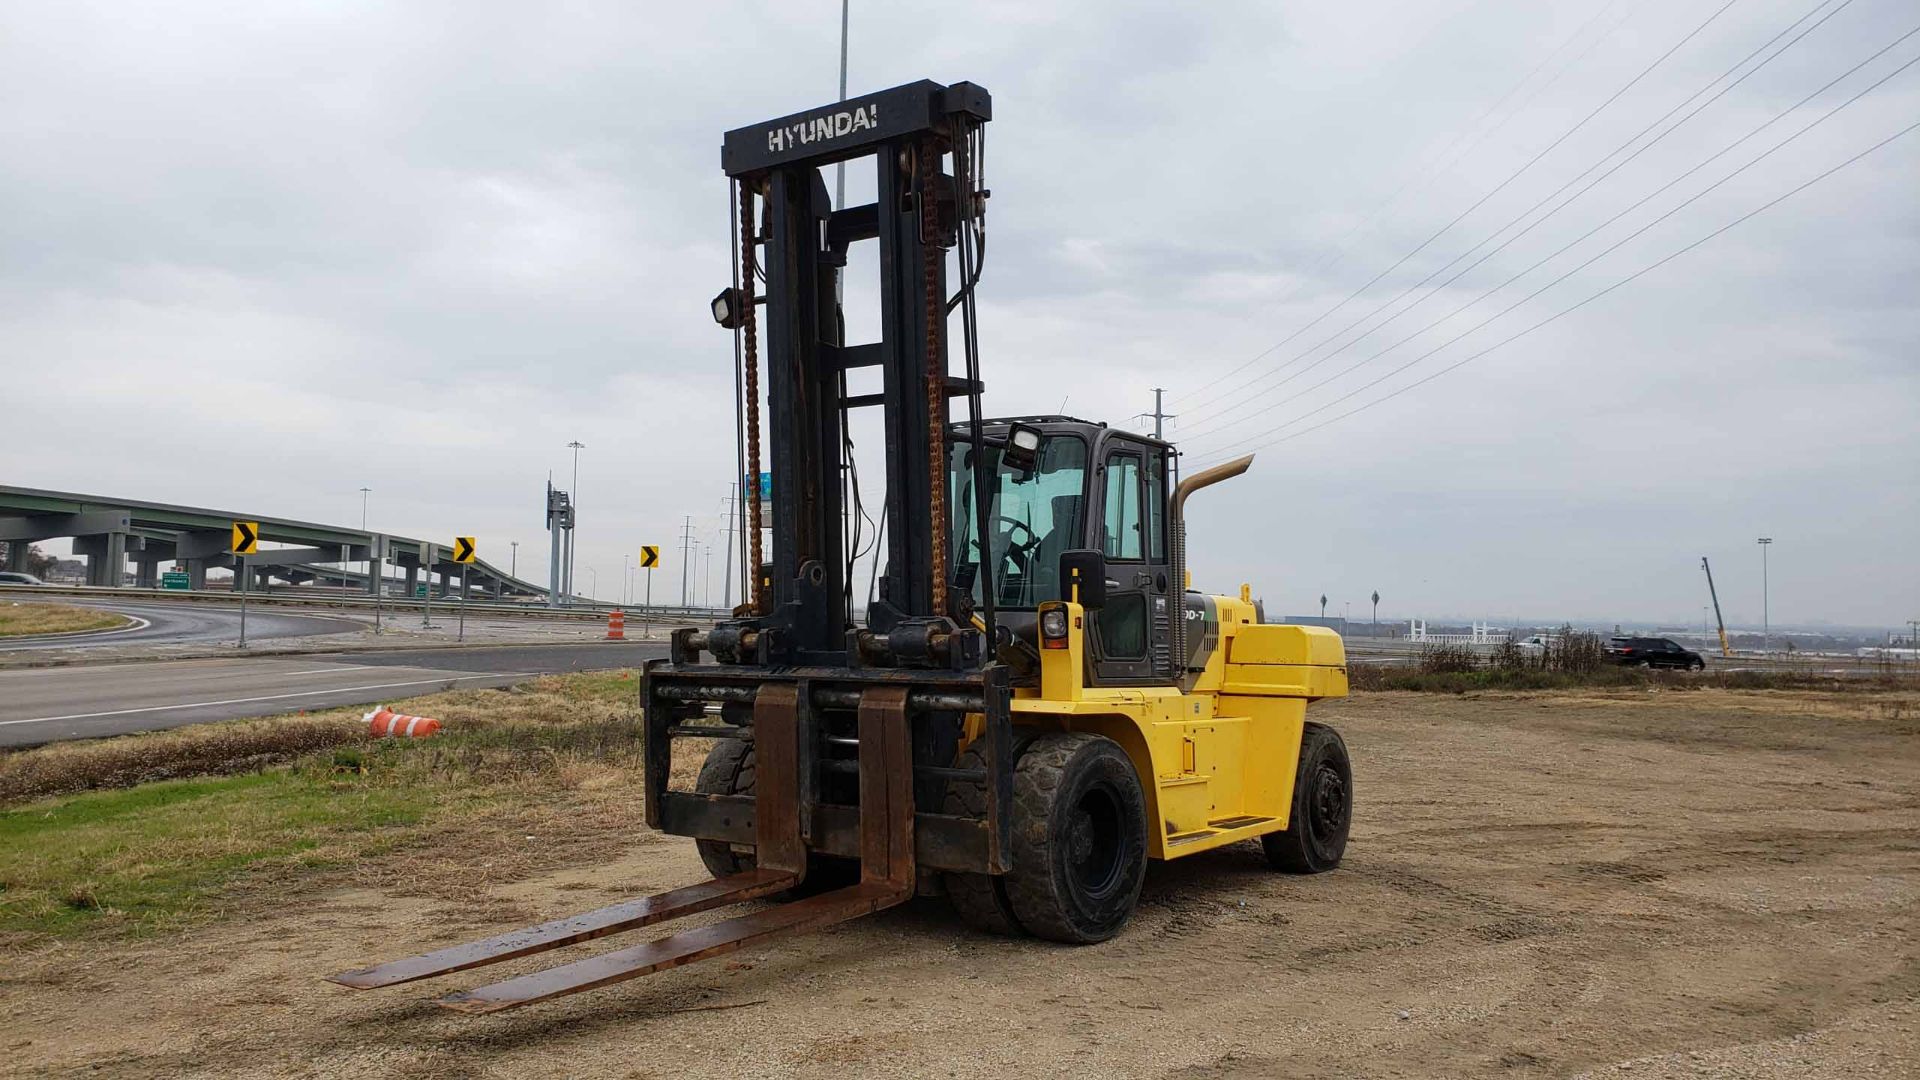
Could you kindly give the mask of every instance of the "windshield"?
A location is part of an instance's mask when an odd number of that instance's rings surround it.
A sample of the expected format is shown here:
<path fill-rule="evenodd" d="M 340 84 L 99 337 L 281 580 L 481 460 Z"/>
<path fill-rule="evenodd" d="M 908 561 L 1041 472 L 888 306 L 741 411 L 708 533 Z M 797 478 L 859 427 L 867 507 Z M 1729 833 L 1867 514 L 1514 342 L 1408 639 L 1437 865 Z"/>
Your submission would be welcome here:
<path fill-rule="evenodd" d="M 1033 608 L 1042 602 L 1059 599 L 1058 565 L 1061 553 L 1079 547 L 1087 454 L 1086 444 L 1076 436 L 1058 435 L 1043 439 L 1035 469 L 1027 476 L 1001 468 L 1001 449 L 984 447 L 991 484 L 987 536 L 998 607 Z M 980 549 L 971 443 L 957 441 L 951 444 L 949 498 L 953 523 L 951 547 L 957 572 L 972 566 L 972 593 L 976 603 L 983 601 L 983 575 L 978 570 Z"/>

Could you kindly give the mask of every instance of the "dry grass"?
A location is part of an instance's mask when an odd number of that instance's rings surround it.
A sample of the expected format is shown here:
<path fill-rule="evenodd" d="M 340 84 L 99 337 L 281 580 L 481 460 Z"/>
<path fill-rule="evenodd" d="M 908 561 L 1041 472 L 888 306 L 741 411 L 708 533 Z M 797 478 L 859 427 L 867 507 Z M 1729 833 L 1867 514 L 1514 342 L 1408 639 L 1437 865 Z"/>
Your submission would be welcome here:
<path fill-rule="evenodd" d="M 0 637 L 9 637 L 106 629 L 126 624 L 127 617 L 119 614 L 63 604 L 9 602 L 0 604 Z"/>
<path fill-rule="evenodd" d="M 267 718 L 207 724 L 108 739 L 61 743 L 0 755 L 0 804 L 83 791 L 125 787 L 161 780 L 241 774 L 289 763 L 311 753 L 365 741 L 364 708 L 354 707 Z M 543 678 L 516 688 L 453 691 L 392 703 L 402 712 L 441 718 L 447 735 L 470 733 L 517 725 L 568 726 L 632 718 L 637 700 L 637 680 L 631 672 L 618 671 Z"/>
<path fill-rule="evenodd" d="M 0 757 L 0 788 L 15 802 L 0 811 L 0 941 L 100 933 L 143 933 L 183 926 L 228 909 L 237 895 L 319 872 L 360 876 L 377 866 L 429 888 L 467 883 L 474 867 L 410 862 L 404 852 L 451 831 L 481 830 L 506 845 L 487 865 L 488 879 L 541 865 L 552 854 L 533 839 L 583 833 L 562 823 L 595 822 L 608 835 L 629 838 L 638 825 L 641 733 L 633 672 L 608 672 L 546 677 L 520 689 L 459 691 L 393 703 L 402 710 L 443 720 L 442 735 L 426 740 L 369 739 L 355 709 L 222 724 L 28 750 Z"/>

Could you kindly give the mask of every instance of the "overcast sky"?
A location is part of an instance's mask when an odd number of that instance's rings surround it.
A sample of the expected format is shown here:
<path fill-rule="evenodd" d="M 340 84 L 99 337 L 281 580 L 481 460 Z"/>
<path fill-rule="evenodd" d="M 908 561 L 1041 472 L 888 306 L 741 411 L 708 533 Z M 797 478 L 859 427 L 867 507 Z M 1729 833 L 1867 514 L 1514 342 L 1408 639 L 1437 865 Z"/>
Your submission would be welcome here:
<path fill-rule="evenodd" d="M 1378 588 L 1384 616 L 1698 620 L 1707 598 L 1698 559 L 1711 555 L 1731 621 L 1759 621 L 1761 535 L 1772 536 L 1772 620 L 1892 626 L 1920 615 L 1920 198 L 1920 131 L 1901 139 L 1586 307 L 1394 398 L 1314 428 L 1514 334 L 1668 255 L 1920 119 L 1920 70 L 1910 69 L 1551 290 L 1452 345 L 1448 341 L 1718 180 L 1920 53 L 1920 34 L 1504 291 L 1397 345 L 1640 200 L 1920 24 L 1912 0 L 1830 0 L 1761 57 L 1827 13 L 1831 18 L 1590 190 L 1429 299 L 1426 286 L 1367 316 L 1464 253 L 1436 286 L 1692 110 L 1608 155 L 1803 17 L 1817 0 L 1441 0 L 1155 5 L 1102 3 L 854 3 L 850 83 L 855 93 L 923 78 L 978 81 L 995 95 L 987 156 L 991 238 L 980 318 L 989 410 L 1127 421 L 1163 386 L 1191 464 L 1256 448 L 1250 475 L 1197 497 L 1191 511 L 1196 584 L 1226 590 L 1250 580 L 1273 614 L 1366 608 Z M 670 549 L 654 598 L 678 598 L 681 522 L 714 543 L 732 467 L 731 342 L 705 311 L 729 271 L 723 131 L 832 100 L 836 87 L 838 4 L 8 4 L 0 14 L 0 481 L 316 520 L 357 523 L 365 484 L 374 528 L 432 538 L 471 532 L 499 564 L 518 539 L 522 576 L 543 575 L 542 484 L 581 440 L 579 586 L 617 597 L 622 555 L 650 542 Z M 871 288 L 850 284 L 850 336 L 871 339 Z M 1359 296 L 1333 308 L 1493 191 L 1491 197 Z M 1705 22 L 1694 36 L 1556 146 L 1562 136 Z M 877 506 L 877 438 L 860 452 Z M 1352 346 L 1342 346 L 1417 299 L 1420 305 Z M 1577 179 L 1512 230 L 1494 231 Z"/>

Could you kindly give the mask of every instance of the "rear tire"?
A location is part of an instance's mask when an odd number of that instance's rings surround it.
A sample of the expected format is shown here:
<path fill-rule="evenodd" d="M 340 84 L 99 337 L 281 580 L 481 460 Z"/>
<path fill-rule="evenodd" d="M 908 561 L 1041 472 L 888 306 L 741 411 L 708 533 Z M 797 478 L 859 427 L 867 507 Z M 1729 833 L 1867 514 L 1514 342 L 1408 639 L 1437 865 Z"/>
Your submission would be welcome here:
<path fill-rule="evenodd" d="M 1016 765 L 1011 873 L 1003 877 L 1005 895 L 1019 924 L 1038 937 L 1068 943 L 1095 943 L 1117 935 L 1133 912 L 1144 880 L 1147 858 L 1147 833 L 1144 795 L 1132 760 L 1109 738 L 1083 733 L 1045 735 L 1033 741 Z"/>
<path fill-rule="evenodd" d="M 722 739 L 709 751 L 695 784 L 696 793 L 752 796 L 755 792 L 755 759 L 751 741 Z M 796 898 L 854 884 L 860 879 L 858 861 L 809 852 L 806 877 L 801 885 L 782 894 Z M 709 873 L 718 878 L 752 869 L 757 865 L 753 847 L 715 840 L 696 839 L 696 848 Z"/>
<path fill-rule="evenodd" d="M 948 872 L 942 877 L 949 900 L 964 922 L 978 930 L 1004 936 L 1022 936 L 1025 932 L 1012 908 L 1002 876 L 980 873 Z M 986 792 L 984 783 L 956 780 L 947 784 L 942 813 L 984 820 L 986 813 Z M 970 747 L 956 760 L 956 768 L 984 768 L 984 754 L 975 747 Z"/>
<path fill-rule="evenodd" d="M 1307 874 L 1327 872 L 1338 866 L 1343 856 L 1351 824 L 1353 784 L 1348 754 L 1342 738 L 1334 729 L 1309 721 L 1304 727 L 1287 831 L 1266 834 L 1261 841 L 1270 865 L 1283 872 Z"/>

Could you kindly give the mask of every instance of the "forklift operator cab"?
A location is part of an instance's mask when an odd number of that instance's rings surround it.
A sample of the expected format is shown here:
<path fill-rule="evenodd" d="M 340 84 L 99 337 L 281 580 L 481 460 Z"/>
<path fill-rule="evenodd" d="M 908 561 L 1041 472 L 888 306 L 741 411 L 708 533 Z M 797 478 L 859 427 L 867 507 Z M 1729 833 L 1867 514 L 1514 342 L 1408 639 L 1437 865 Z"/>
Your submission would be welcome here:
<path fill-rule="evenodd" d="M 1169 446 L 1156 440 L 1070 417 L 1046 415 L 983 422 L 990 488 L 986 502 L 987 529 L 980 529 L 973 454 L 977 451 L 965 424 L 954 426 L 950 448 L 951 548 L 959 579 L 968 583 L 975 606 L 983 604 L 984 578 L 992 581 L 999 618 L 1017 642 L 1039 649 L 1039 605 L 1070 599 L 1061 577 L 1061 557 L 1071 551 L 1096 551 L 1105 559 L 1104 601 L 1092 615 L 1088 646 L 1090 683 L 1100 685 L 1163 682 L 1170 667 L 1172 579 L 1167 514 Z M 1038 433 L 1038 448 L 1028 455 L 1007 450 L 1015 430 Z M 990 575 L 979 573 L 982 533 L 986 534 Z"/>

